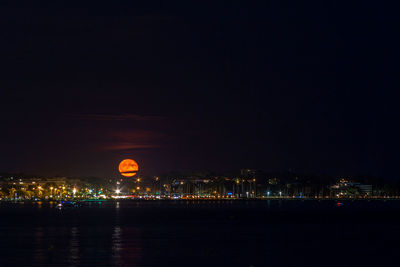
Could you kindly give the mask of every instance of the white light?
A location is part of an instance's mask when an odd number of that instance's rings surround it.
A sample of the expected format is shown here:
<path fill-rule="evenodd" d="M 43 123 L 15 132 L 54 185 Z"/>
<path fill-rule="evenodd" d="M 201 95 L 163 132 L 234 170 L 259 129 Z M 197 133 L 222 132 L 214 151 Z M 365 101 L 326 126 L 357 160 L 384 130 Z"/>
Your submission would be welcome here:
<path fill-rule="evenodd" d="M 120 193 L 120 189 L 117 189 L 116 192 L 118 195 Z"/>

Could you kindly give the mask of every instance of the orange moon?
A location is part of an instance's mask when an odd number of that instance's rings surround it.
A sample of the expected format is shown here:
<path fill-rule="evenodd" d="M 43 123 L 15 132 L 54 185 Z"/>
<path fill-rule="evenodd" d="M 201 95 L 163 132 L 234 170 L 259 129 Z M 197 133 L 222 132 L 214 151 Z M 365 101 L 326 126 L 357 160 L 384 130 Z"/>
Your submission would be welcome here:
<path fill-rule="evenodd" d="M 131 159 L 126 159 L 122 161 L 121 161 L 119 165 L 119 171 L 121 174 L 122 175 L 126 177 L 131 177 L 135 175 L 139 169 L 137 162 Z"/>

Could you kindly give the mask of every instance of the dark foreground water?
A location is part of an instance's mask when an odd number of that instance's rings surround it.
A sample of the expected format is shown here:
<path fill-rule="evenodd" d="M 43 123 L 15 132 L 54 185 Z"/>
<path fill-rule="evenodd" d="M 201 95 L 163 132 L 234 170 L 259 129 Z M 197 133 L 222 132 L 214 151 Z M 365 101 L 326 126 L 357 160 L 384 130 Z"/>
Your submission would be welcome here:
<path fill-rule="evenodd" d="M 111 202 L 100 204 L 94 203 L 88 207 L 61 209 L 48 205 L 0 203 L 0 266 L 255 266 L 400 266 L 400 201 L 346 201 L 342 207 L 337 207 L 334 201 L 308 201 L 292 200 L 284 201 L 212 201 L 196 202 L 191 201 L 151 202 Z"/>

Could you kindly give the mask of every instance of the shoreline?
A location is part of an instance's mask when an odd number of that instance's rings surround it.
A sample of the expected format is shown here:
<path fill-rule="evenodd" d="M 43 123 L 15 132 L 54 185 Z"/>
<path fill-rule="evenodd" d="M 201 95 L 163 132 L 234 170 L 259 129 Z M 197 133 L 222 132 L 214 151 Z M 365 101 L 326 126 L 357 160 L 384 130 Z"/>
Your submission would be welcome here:
<path fill-rule="evenodd" d="M 133 199 L 74 199 L 65 199 L 23 200 L 13 200 L 1 199 L 0 203 L 59 203 L 62 201 L 71 202 L 86 203 L 109 202 L 252 202 L 275 201 L 336 201 L 379 201 L 399 201 L 400 198 L 396 197 L 389 197 L 385 198 L 384 197 L 380 198 L 249 198 L 245 199 L 223 198 L 210 199 L 206 198 L 190 199 L 141 199 L 137 198 Z"/>

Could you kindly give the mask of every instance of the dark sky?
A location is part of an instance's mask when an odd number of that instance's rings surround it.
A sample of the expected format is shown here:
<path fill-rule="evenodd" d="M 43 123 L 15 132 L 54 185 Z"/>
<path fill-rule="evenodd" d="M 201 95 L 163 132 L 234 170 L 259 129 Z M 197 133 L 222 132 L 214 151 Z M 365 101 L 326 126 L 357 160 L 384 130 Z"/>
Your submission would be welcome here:
<path fill-rule="evenodd" d="M 338 175 L 369 174 L 397 179 L 398 129 L 399 114 L 394 83 L 398 74 L 398 54 L 396 20 L 374 1 L 346 4 L 329 1 L 228 1 L 212 1 L 211 5 L 202 1 L 135 1 L 81 1 L 77 6 L 71 1 L 53 1 L 37 3 L 30 1 L 11 1 L 0 3 L 0 68 L 1 72 L 0 87 L 0 170 L 50 175 L 64 175 L 105 176 L 116 175 L 116 164 L 126 156 L 137 160 L 143 173 L 156 174 L 170 170 L 237 170 L 241 168 L 254 168 L 269 171 L 283 171 L 290 170 Z"/>

